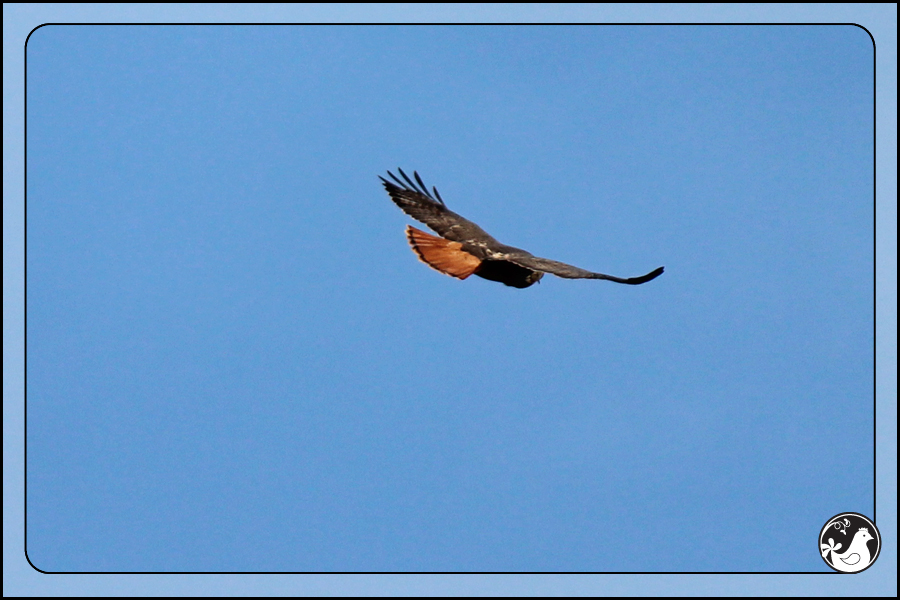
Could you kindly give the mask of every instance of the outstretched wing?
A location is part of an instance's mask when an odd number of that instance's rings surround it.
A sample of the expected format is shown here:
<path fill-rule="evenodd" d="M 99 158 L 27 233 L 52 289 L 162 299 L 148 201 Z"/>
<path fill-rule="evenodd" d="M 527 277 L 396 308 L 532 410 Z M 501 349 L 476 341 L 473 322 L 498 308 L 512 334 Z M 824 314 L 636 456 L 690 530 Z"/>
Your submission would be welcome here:
<path fill-rule="evenodd" d="M 433 188 L 433 196 L 427 189 L 418 174 L 414 170 L 415 184 L 401 169 L 397 169 L 405 182 L 397 178 L 388 170 L 388 174 L 394 182 L 379 177 L 393 202 L 411 217 L 425 224 L 444 238 L 455 242 L 472 243 L 481 246 L 489 244 L 500 245 L 497 241 L 477 225 L 447 208 L 437 190 Z"/>
<path fill-rule="evenodd" d="M 512 253 L 505 256 L 506 260 L 520 266 L 534 270 L 552 274 L 562 278 L 573 279 L 599 279 L 612 281 L 617 283 L 635 285 L 642 284 L 656 278 L 664 272 L 664 267 L 660 267 L 649 273 L 638 277 L 628 278 L 621 278 L 609 275 L 589 271 L 560 262 L 548 259 L 532 256 L 527 253 Z"/>

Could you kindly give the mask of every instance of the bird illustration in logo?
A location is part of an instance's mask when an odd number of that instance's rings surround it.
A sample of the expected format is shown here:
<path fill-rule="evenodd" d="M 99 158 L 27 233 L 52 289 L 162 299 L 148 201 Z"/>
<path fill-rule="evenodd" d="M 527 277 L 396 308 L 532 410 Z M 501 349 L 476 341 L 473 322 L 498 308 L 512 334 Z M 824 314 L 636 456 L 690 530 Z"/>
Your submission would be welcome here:
<path fill-rule="evenodd" d="M 512 287 L 526 288 L 537 282 L 547 273 L 569 279 L 601 279 L 623 284 L 638 285 L 650 281 L 663 273 L 664 266 L 639 277 L 623 278 L 593 272 L 552 260 L 537 257 L 524 250 L 502 244 L 484 231 L 481 227 L 448 209 L 435 187 L 431 194 L 414 170 L 415 183 L 399 168 L 403 181 L 387 171 L 393 182 L 379 177 L 393 202 L 411 217 L 425 224 L 441 236 L 434 236 L 407 225 L 406 234 L 411 247 L 423 262 L 442 273 L 462 280 L 474 274 L 485 279 L 500 282 Z"/>
<path fill-rule="evenodd" d="M 842 543 L 835 544 L 833 538 L 828 538 L 828 544 L 822 544 L 822 557 L 826 557 L 831 551 L 831 559 L 830 564 L 839 571 L 851 573 L 857 572 L 867 567 L 871 561 L 871 557 L 867 542 L 874 538 L 864 526 L 856 532 L 847 550 L 842 553 L 836 552 L 842 547 Z"/>

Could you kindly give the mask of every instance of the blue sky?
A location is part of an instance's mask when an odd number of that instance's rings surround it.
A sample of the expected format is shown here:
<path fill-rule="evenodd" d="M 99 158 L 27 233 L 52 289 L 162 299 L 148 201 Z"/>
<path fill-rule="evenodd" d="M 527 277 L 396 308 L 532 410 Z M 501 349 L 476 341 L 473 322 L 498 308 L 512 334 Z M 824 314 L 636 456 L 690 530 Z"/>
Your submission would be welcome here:
<path fill-rule="evenodd" d="M 123 27 L 51 26 L 38 29 L 28 42 L 27 327 L 28 557 L 44 571 L 366 571 L 825 572 L 814 545 L 826 519 L 847 509 L 873 515 L 873 489 L 873 49 L 868 33 L 858 27 Z M 640 287 L 546 277 L 539 286 L 520 291 L 478 278 L 457 282 L 420 264 L 404 242 L 405 217 L 388 199 L 376 177 L 399 166 L 436 185 L 449 205 L 507 243 L 590 269 L 629 277 L 665 264 L 665 275 Z M 879 526 L 889 505 L 879 497 Z"/>

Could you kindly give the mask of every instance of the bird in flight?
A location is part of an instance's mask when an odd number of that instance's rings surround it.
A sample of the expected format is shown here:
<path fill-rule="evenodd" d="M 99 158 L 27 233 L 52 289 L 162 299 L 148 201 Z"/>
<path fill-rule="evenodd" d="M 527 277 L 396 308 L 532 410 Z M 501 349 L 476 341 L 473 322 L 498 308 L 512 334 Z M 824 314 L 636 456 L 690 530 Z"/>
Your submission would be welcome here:
<path fill-rule="evenodd" d="M 563 263 L 535 256 L 524 250 L 502 244 L 477 225 L 447 208 L 436 188 L 430 193 L 418 174 L 414 170 L 415 183 L 399 168 L 403 181 L 387 171 L 393 182 L 379 177 L 393 202 L 411 217 L 425 224 L 441 236 L 434 236 L 408 225 L 405 233 L 410 245 L 421 260 L 431 267 L 443 273 L 462 280 L 473 274 L 517 288 L 526 288 L 537 282 L 547 273 L 569 279 L 601 279 L 623 284 L 638 285 L 650 281 L 663 273 L 665 267 L 660 267 L 645 275 L 631 278 L 622 278 L 589 271 Z"/>

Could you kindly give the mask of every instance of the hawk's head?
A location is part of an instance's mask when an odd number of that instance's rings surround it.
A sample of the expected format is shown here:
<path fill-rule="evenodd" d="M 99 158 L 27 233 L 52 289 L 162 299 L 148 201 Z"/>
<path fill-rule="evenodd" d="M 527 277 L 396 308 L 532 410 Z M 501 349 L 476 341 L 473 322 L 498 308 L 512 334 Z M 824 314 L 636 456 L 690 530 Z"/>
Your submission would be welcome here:
<path fill-rule="evenodd" d="M 527 280 L 529 286 L 535 283 L 539 283 L 540 279 L 543 277 L 544 273 L 539 271 L 534 271 L 526 277 L 526 282 Z"/>

